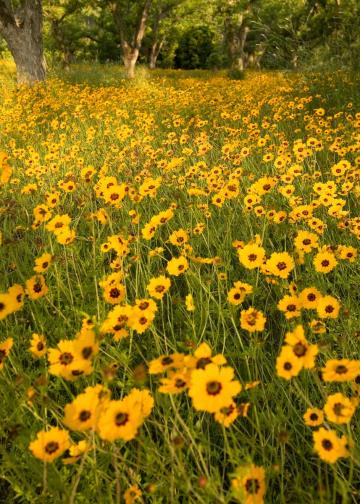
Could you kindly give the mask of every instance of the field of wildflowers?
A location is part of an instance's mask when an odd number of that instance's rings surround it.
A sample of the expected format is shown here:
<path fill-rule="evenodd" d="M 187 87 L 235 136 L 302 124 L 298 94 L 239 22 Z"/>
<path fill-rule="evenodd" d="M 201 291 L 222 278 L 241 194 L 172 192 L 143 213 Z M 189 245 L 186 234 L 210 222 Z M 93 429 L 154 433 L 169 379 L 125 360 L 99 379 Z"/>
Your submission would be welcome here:
<path fill-rule="evenodd" d="M 5 71 L 0 78 L 0 362 L 1 420 L 0 482 L 1 502 L 208 503 L 360 503 L 360 442 L 359 419 L 360 375 L 360 279 L 357 249 L 360 232 L 360 76 L 344 74 L 249 73 L 244 81 L 231 81 L 226 76 L 162 70 L 131 82 L 123 81 L 117 67 L 75 68 L 34 87 L 15 89 Z"/>

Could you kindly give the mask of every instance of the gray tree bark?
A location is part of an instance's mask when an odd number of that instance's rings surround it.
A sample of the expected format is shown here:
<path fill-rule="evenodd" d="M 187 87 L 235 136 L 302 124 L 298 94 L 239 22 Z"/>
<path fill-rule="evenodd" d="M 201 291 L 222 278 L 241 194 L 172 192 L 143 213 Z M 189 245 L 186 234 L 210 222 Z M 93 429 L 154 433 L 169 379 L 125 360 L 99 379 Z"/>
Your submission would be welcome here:
<path fill-rule="evenodd" d="M 42 28 L 43 24 L 42 13 L 42 4 L 41 0 L 24 0 L 18 8 L 14 10 L 11 0 L 0 0 L 0 33 L 5 40 L 16 64 L 17 80 L 19 84 L 32 84 L 38 81 L 44 81 L 46 74 L 43 50 L 43 43 Z"/>

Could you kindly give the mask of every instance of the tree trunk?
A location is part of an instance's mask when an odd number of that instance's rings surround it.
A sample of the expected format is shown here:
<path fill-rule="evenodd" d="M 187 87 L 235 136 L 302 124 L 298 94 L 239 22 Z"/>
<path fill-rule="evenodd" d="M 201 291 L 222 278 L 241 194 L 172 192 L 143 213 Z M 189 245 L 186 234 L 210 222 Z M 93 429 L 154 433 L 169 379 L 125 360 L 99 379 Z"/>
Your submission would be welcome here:
<path fill-rule="evenodd" d="M 158 41 L 154 42 L 151 48 L 149 59 L 149 68 L 151 69 L 155 69 L 156 65 L 157 59 L 162 48 L 164 43 L 164 40 L 163 40 L 159 42 Z"/>
<path fill-rule="evenodd" d="M 39 45 L 36 40 L 32 37 L 32 33 L 28 30 L 22 29 L 23 33 L 7 40 L 9 48 L 15 61 L 17 74 L 17 82 L 20 84 L 33 84 L 38 81 L 44 81 L 46 73 L 42 45 Z"/>
<path fill-rule="evenodd" d="M 32 84 L 38 81 L 44 81 L 46 73 L 43 51 L 42 24 L 42 7 L 41 0 L 33 0 L 31 1 L 25 1 L 22 7 L 15 12 L 8 10 L 8 4 L 0 4 L 0 33 L 4 38 L 15 61 L 17 73 L 17 80 L 19 84 Z"/>
<path fill-rule="evenodd" d="M 135 68 L 136 64 L 139 54 L 139 50 L 137 49 L 123 48 L 123 56 L 122 56 L 125 68 L 126 74 L 126 75 L 129 79 L 133 79 L 135 76 Z"/>

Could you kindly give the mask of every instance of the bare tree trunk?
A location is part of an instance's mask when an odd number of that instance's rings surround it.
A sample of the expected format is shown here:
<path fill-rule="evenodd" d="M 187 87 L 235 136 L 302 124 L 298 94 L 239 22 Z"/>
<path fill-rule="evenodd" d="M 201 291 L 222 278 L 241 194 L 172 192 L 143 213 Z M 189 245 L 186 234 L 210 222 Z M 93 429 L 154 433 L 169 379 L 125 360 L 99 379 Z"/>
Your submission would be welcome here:
<path fill-rule="evenodd" d="M 135 76 L 135 69 L 136 63 L 138 59 L 139 54 L 139 50 L 135 48 L 133 48 L 126 44 L 127 45 L 123 45 L 123 54 L 122 56 L 125 68 L 126 74 L 129 79 L 133 79 Z"/>
<path fill-rule="evenodd" d="M 156 41 L 151 47 L 151 49 L 149 59 L 149 68 L 151 69 L 155 69 L 156 67 L 156 62 L 164 43 L 164 40 L 160 41 Z"/>
<path fill-rule="evenodd" d="M 41 0 L 25 0 L 20 8 L 15 11 L 11 10 L 11 6 L 8 1 L 0 0 L 0 33 L 4 38 L 15 61 L 17 73 L 17 80 L 19 84 L 32 84 L 38 81 L 44 81 L 46 74 L 43 50 L 42 27 L 42 7 Z"/>

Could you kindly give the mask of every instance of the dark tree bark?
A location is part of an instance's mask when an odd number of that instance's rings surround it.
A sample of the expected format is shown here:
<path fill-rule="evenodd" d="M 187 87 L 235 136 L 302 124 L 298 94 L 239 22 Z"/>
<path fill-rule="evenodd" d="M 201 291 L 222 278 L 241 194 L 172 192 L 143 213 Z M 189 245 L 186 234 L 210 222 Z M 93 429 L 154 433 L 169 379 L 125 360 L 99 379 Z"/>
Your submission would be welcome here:
<path fill-rule="evenodd" d="M 147 21 L 152 2 L 152 0 L 145 0 L 141 8 L 139 9 L 135 28 L 133 32 L 127 36 L 126 21 L 124 18 L 125 13 L 122 8 L 119 0 L 115 4 L 113 11 L 114 21 L 119 34 L 122 51 L 122 57 L 126 71 L 127 77 L 131 79 L 135 77 L 135 67 L 138 59 L 143 38 L 144 38 Z"/>
<path fill-rule="evenodd" d="M 13 57 L 16 65 L 17 75 L 17 80 L 19 84 L 32 84 L 38 81 L 44 81 L 46 74 L 43 47 L 42 27 L 43 23 L 42 14 L 42 4 L 41 0 L 24 0 L 18 9 L 14 9 L 11 0 L 0 0 L 0 33 L 4 38 Z"/>

